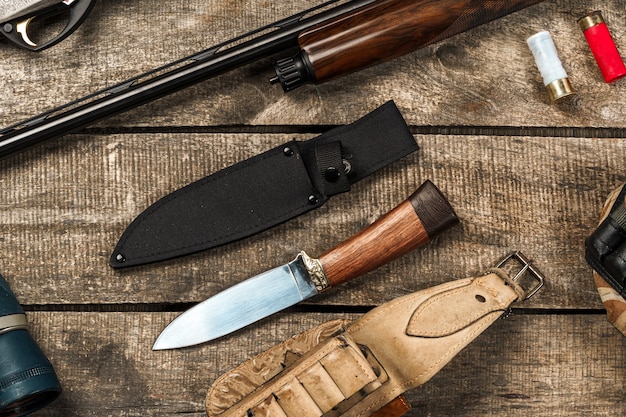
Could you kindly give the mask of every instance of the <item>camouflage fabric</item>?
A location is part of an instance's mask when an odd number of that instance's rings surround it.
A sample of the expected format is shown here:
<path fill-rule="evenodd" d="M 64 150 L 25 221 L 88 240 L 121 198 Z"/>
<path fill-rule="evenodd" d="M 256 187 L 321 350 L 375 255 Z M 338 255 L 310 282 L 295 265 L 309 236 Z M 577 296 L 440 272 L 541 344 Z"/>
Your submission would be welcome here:
<path fill-rule="evenodd" d="M 626 337 L 626 300 L 605 280 L 595 271 L 593 273 L 594 281 L 601 299 L 607 311 L 608 320 Z M 599 223 L 600 224 L 609 214 L 624 186 L 622 185 L 610 193 L 604 205 Z"/>

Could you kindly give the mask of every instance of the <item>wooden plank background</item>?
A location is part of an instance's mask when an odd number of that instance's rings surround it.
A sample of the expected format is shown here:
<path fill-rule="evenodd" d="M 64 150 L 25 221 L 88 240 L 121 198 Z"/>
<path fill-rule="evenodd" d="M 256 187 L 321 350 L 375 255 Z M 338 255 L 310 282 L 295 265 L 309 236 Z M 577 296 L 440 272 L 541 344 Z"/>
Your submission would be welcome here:
<path fill-rule="evenodd" d="M 619 48 L 626 54 L 626 9 L 621 1 L 550 0 L 401 58 L 320 86 L 306 86 L 288 94 L 268 83 L 273 59 L 260 61 L 56 140 L 51 140 L 0 161 L 0 270 L 28 312 L 34 336 L 54 364 L 66 390 L 59 400 L 36 414 L 43 416 L 127 416 L 204 415 L 204 397 L 212 381 L 247 358 L 321 322 L 340 317 L 355 319 L 370 308 L 408 293 L 453 279 L 478 275 L 508 251 L 518 249 L 534 259 L 547 278 L 547 285 L 536 297 L 516 307 L 514 316 L 497 322 L 430 382 L 409 394 L 414 416 L 600 416 L 624 414 L 625 340 L 608 322 L 584 259 L 583 239 L 593 231 L 606 195 L 626 179 L 626 81 L 605 84 L 575 20 L 593 10 L 602 10 Z M 160 264 L 115 271 L 106 264 L 115 243 L 127 225 L 152 202 L 183 185 L 291 139 L 308 139 L 336 125 L 352 122 L 390 99 L 396 102 L 422 149 L 355 185 L 349 193 L 334 197 L 322 208 L 244 241 Z M 7 126 L 315 5 L 316 1 L 196 0 L 173 2 L 100 0 L 81 28 L 61 44 L 35 55 L 0 41 L 0 126 Z M 356 232 L 404 199 L 427 178 L 443 189 L 463 223 L 426 246 L 366 276 L 218 341 L 177 351 L 151 352 L 152 343 L 167 323 L 191 305 L 250 276 L 292 259 L 300 249 L 316 256 Z M 527 38 L 543 28 L 551 32 L 578 96 L 551 106 L 526 42 Z"/>

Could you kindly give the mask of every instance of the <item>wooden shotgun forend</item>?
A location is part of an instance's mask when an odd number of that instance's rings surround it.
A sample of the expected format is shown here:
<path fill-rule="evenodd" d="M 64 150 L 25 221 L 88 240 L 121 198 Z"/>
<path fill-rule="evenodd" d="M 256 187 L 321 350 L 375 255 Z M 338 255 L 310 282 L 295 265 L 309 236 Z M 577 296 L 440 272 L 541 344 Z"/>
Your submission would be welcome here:
<path fill-rule="evenodd" d="M 467 0 L 431 0 L 425 1 L 387 0 L 380 2 L 376 2 L 352 14 L 321 25 L 301 34 L 299 38 L 299 44 L 310 65 L 315 82 L 319 83 L 333 79 L 369 66 L 394 59 L 416 50 L 430 42 L 454 23 L 467 9 L 473 1 Z"/>
<path fill-rule="evenodd" d="M 298 38 L 298 43 L 301 49 L 298 55 L 278 62 L 276 66 L 276 77 L 273 82 L 280 81 L 286 92 L 292 90 L 308 81 L 317 84 L 332 80 L 367 67 L 394 59 L 424 47 L 542 1 L 544 0 L 379 0 L 301 32 Z"/>

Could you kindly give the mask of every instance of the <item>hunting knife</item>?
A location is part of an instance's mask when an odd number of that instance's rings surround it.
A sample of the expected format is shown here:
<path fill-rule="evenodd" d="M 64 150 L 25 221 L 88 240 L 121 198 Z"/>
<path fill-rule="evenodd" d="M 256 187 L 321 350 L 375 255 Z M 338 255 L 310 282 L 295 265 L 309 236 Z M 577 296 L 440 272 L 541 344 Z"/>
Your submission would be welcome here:
<path fill-rule="evenodd" d="M 335 286 L 371 271 L 429 242 L 433 237 L 460 221 L 445 197 L 431 181 L 426 181 L 406 200 L 361 231 L 315 259 L 302 252 L 291 262 L 255 276 L 219 293 L 191 308 L 172 321 L 157 338 L 152 350 L 174 349 L 211 341 L 250 324 Z"/>

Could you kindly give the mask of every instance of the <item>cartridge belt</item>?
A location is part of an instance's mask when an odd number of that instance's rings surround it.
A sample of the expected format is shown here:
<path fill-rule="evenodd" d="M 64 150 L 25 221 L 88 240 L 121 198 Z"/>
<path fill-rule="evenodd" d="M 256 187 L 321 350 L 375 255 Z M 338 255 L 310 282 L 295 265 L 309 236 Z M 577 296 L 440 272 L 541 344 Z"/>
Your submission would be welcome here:
<path fill-rule="evenodd" d="M 396 417 L 404 414 L 410 409 L 402 394 L 428 381 L 461 350 L 504 313 L 514 301 L 525 299 L 536 292 L 544 280 L 537 271 L 535 284 L 531 290 L 522 289 L 517 280 L 519 274 L 512 278 L 503 268 L 496 268 L 479 277 L 457 280 L 404 296 L 379 306 L 352 323 L 342 320 L 335 320 L 301 334 L 257 356 L 222 376 L 213 384 L 207 396 L 207 413 L 209 417 L 259 417 L 263 416 L 300 417 L 361 416 Z"/>

